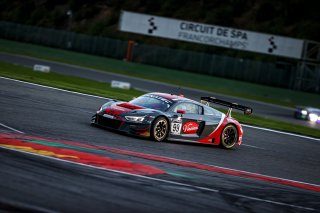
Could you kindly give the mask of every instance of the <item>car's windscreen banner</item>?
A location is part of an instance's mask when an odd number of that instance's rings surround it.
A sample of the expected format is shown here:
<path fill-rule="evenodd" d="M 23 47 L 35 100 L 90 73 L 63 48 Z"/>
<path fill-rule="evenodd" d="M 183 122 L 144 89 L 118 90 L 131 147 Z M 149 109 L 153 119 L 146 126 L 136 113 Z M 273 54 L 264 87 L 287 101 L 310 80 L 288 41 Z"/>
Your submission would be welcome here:
<path fill-rule="evenodd" d="M 222 47 L 243 50 L 293 58 L 300 59 L 302 55 L 303 45 L 304 41 L 302 40 L 287 37 L 242 30 L 240 29 L 230 28 L 214 25 L 210 25 L 199 23 L 162 17 L 151 15 L 122 11 L 119 26 L 120 31 L 142 34 L 152 36 L 172 39 Z"/>

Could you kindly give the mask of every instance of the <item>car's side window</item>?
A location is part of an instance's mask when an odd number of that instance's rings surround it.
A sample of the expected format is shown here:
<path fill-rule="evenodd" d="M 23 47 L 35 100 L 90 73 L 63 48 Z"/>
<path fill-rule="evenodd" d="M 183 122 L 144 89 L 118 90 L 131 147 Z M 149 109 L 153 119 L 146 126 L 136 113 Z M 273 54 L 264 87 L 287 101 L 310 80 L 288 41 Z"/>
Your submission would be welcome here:
<path fill-rule="evenodd" d="M 198 105 L 192 103 L 188 103 L 184 102 L 186 103 L 181 103 L 174 107 L 173 111 L 176 112 L 179 110 L 182 110 L 186 112 L 184 113 L 195 114 L 202 114 L 202 108 Z"/>
<path fill-rule="evenodd" d="M 204 108 L 204 115 L 213 115 L 217 116 L 221 115 L 221 112 L 218 111 L 210 107 L 206 106 Z"/>
<path fill-rule="evenodd" d="M 204 114 L 207 115 L 214 115 L 215 113 L 213 109 L 209 107 L 205 107 L 204 110 Z"/>

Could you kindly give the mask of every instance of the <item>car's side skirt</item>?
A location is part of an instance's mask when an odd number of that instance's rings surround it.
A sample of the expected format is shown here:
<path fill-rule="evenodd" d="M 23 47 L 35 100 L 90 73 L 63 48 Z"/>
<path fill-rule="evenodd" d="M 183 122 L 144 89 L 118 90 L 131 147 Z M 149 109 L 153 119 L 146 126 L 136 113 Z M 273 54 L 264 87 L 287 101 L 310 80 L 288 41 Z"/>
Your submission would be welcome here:
<path fill-rule="evenodd" d="M 216 144 L 210 143 L 206 143 L 200 142 L 196 140 L 192 140 L 182 139 L 170 138 L 171 137 L 167 138 L 168 141 L 172 141 L 185 142 L 190 143 L 205 144 L 209 144 L 214 145 Z"/>

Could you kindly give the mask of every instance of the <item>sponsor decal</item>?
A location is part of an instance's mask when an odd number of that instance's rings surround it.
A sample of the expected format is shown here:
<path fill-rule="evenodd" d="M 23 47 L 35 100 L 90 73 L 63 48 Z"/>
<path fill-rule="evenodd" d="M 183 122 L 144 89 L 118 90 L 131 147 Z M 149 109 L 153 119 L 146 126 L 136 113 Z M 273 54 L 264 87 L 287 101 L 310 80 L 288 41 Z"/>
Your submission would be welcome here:
<path fill-rule="evenodd" d="M 185 123 L 182 128 L 183 132 L 183 133 L 188 134 L 194 134 L 198 131 L 199 125 L 197 122 L 190 121 L 190 122 Z"/>
<path fill-rule="evenodd" d="M 179 135 L 181 130 L 182 124 L 180 123 L 173 122 L 171 125 L 171 133 L 175 135 Z"/>
<path fill-rule="evenodd" d="M 172 104 L 172 101 L 169 100 L 160 96 L 155 95 L 151 94 L 149 95 L 144 95 L 147 97 L 153 98 L 161 101 L 166 103 L 167 104 Z"/>

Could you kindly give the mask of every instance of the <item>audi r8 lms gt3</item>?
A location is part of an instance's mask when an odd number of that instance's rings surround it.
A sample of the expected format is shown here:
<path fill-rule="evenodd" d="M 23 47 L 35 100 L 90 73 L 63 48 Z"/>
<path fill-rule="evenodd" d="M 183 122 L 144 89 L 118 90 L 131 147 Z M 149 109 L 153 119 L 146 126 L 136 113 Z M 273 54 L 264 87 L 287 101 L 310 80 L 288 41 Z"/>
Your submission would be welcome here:
<path fill-rule="evenodd" d="M 320 109 L 311 107 L 308 107 L 298 106 L 295 111 L 294 113 L 294 117 L 298 119 L 301 119 L 310 121 L 316 123 L 320 123 Z"/>
<path fill-rule="evenodd" d="M 225 148 L 232 148 L 241 144 L 243 132 L 242 128 L 238 121 L 231 117 L 231 112 L 232 108 L 244 111 L 245 114 L 252 114 L 251 108 L 231 103 L 211 97 L 201 97 L 201 103 L 180 96 L 163 93 L 149 93 L 127 102 L 111 100 L 101 106 L 101 108 L 92 116 L 91 123 L 97 125 L 117 130 L 135 135 L 149 137 L 153 140 L 158 141 L 170 140 L 173 141 L 179 141 L 194 142 L 206 144 L 220 145 Z M 229 107 L 229 112 L 225 114 L 211 107 L 209 103 L 213 103 Z"/>

